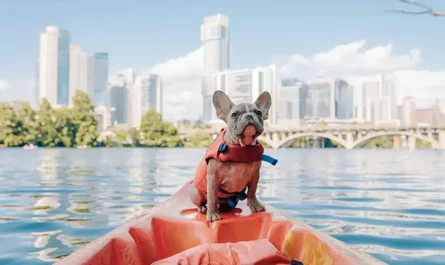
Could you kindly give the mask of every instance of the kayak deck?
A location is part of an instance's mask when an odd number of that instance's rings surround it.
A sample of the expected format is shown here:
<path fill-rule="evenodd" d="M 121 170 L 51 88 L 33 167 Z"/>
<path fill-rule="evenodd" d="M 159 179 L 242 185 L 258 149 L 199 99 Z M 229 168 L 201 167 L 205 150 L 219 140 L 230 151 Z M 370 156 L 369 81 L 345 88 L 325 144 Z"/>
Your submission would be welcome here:
<path fill-rule="evenodd" d="M 90 243 L 54 264 L 59 265 L 120 265 L 129 264 L 133 265 L 152 264 L 201 264 L 199 263 L 190 263 L 190 256 L 201 254 L 209 255 L 209 249 L 215 250 L 220 248 L 220 253 L 237 253 L 239 261 L 239 255 L 252 256 L 259 256 L 269 250 L 276 249 L 277 254 L 290 260 L 300 261 L 305 265 L 331 264 L 352 265 L 358 264 L 369 265 L 386 264 L 369 255 L 353 249 L 346 244 L 316 230 L 300 221 L 289 218 L 271 206 L 266 204 L 266 212 L 252 213 L 244 201 L 239 202 L 237 208 L 228 213 L 221 213 L 222 220 L 210 223 L 206 219 L 205 215 L 199 213 L 190 201 L 188 195 L 191 182 L 189 180 L 182 188 L 163 203 L 153 208 L 146 214 L 126 223 L 100 238 Z M 189 263 L 176 263 L 180 259 L 174 259 L 175 263 L 168 263 L 174 255 L 183 257 Z M 286 264 L 284 263 L 260 263 L 264 264 Z M 258 245 L 260 249 L 251 249 Z M 213 244 L 215 243 L 230 243 L 228 244 Z M 249 262 L 239 264 L 253 264 Z"/>

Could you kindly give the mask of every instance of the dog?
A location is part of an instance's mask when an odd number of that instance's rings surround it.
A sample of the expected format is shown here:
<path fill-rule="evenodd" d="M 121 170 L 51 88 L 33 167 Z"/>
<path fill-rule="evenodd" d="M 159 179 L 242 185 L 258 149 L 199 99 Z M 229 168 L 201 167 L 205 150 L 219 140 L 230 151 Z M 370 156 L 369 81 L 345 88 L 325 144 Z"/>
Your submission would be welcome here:
<path fill-rule="evenodd" d="M 260 212 L 265 210 L 265 206 L 259 202 L 256 196 L 256 192 L 260 176 L 261 159 L 246 163 L 227 161 L 222 162 L 215 159 L 203 159 L 197 171 L 198 175 L 200 167 L 204 172 L 202 174 L 202 180 L 198 180 L 196 175 L 191 187 L 189 195 L 192 202 L 197 207 L 199 212 L 205 214 L 208 221 L 212 222 L 217 220 L 221 220 L 220 211 L 226 211 L 234 207 L 228 207 L 228 202 L 225 202 L 219 198 L 218 193 L 230 194 L 239 193 L 247 188 L 247 204 L 252 212 Z M 269 92 L 262 92 L 258 97 L 254 103 L 246 103 L 234 104 L 224 92 L 219 90 L 213 93 L 213 104 L 216 110 L 217 118 L 223 120 L 227 125 L 220 135 L 220 140 L 229 146 L 236 147 L 228 150 L 234 152 L 234 150 L 248 151 L 261 148 L 260 157 L 264 149 L 259 143 L 257 139 L 264 131 L 264 121 L 268 119 L 269 110 L 271 106 L 271 97 Z M 254 156 L 258 157 L 257 152 Z M 238 200 L 236 197 L 235 205 Z M 213 144 L 209 148 L 213 148 Z"/>

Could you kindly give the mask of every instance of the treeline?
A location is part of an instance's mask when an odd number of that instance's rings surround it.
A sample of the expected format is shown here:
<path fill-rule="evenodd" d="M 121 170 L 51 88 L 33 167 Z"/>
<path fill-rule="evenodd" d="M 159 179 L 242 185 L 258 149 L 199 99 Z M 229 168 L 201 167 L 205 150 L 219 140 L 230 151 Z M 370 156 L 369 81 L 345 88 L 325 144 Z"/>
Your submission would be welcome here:
<path fill-rule="evenodd" d="M 27 145 L 33 145 L 41 147 L 154 147 L 199 147 L 208 145 L 212 138 L 196 128 L 185 140 L 182 140 L 173 124 L 162 121 L 160 114 L 153 110 L 149 111 L 142 116 L 140 129 L 132 128 L 127 131 L 118 131 L 100 141 L 99 133 L 97 129 L 98 122 L 94 115 L 94 108 L 88 95 L 81 91 L 77 91 L 73 97 L 73 107 L 67 107 L 53 108 L 46 98 L 42 99 L 36 111 L 27 103 L 22 103 L 16 111 L 10 104 L 0 104 L 0 146 L 9 147 L 19 147 Z"/>

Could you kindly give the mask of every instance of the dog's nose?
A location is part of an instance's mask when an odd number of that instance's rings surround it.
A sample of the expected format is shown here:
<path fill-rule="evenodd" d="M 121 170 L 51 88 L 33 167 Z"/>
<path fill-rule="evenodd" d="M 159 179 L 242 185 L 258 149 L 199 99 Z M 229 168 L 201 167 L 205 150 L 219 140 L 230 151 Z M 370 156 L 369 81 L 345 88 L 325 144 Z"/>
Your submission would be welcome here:
<path fill-rule="evenodd" d="M 251 114 L 246 114 L 246 119 L 249 120 L 253 120 L 253 115 Z"/>

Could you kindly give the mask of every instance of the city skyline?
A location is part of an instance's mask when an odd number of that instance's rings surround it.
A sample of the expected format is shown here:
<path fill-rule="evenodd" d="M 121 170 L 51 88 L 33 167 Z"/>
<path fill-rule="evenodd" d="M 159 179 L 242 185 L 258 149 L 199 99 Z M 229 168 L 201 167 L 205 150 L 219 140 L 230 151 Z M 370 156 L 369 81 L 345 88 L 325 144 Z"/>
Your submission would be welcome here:
<path fill-rule="evenodd" d="M 207 7 L 193 13 L 183 15 L 193 19 L 181 24 L 184 28 L 184 33 L 179 34 L 174 31 L 165 31 L 158 42 L 151 42 L 145 53 L 137 53 L 141 59 L 135 59 L 135 53 L 141 45 L 130 41 L 118 41 L 121 52 L 113 51 L 109 43 L 101 44 L 86 27 L 79 32 L 74 25 L 66 26 L 66 21 L 55 14 L 52 20 L 59 23 L 53 23 L 82 38 L 74 41 L 86 50 L 102 50 L 110 53 L 110 75 L 122 69 L 131 67 L 142 73 L 147 72 L 159 74 L 164 82 L 164 105 L 169 106 L 165 114 L 166 119 L 173 117 L 181 118 L 185 110 L 196 119 L 202 114 L 202 100 L 200 82 L 202 70 L 202 49 L 200 45 L 200 28 L 205 17 L 221 13 L 230 19 L 231 47 L 231 69 L 253 68 L 276 63 L 281 74 L 301 79 L 307 82 L 318 74 L 324 73 L 329 76 L 343 78 L 354 86 L 354 96 L 359 94 L 360 85 L 354 85 L 355 80 L 365 76 L 394 71 L 397 78 L 402 82 L 397 101 L 400 105 L 402 96 L 414 96 L 419 107 L 427 106 L 435 101 L 435 97 L 443 99 L 444 71 L 438 71 L 443 67 L 436 55 L 443 40 L 443 36 L 438 36 L 429 28 L 441 22 L 430 18 L 408 17 L 383 13 L 385 9 L 394 7 L 398 4 L 379 1 L 374 5 L 367 4 L 363 7 L 352 4 L 364 17 L 369 19 L 363 33 L 358 34 L 357 25 L 351 25 L 338 32 L 334 39 L 324 30 L 320 30 L 322 23 L 311 20 L 309 11 L 315 11 L 313 4 L 302 4 L 299 9 L 308 13 L 298 13 L 307 20 L 306 27 L 298 36 L 291 39 L 285 38 L 292 32 L 287 24 L 282 23 L 283 18 L 275 15 L 277 22 L 263 22 L 255 17 L 251 20 L 247 17 L 240 20 L 240 16 L 229 3 L 227 6 L 216 5 L 211 8 Z M 18 94 L 18 87 L 14 85 L 14 74 L 7 75 L 20 60 L 8 60 L 13 67 L 7 67 L 8 71 L 0 72 L 0 100 L 28 100 L 23 87 Z M 382 20 L 393 20 L 392 25 L 399 29 L 400 36 L 396 38 L 386 30 L 379 33 L 386 38 L 380 38 L 375 32 L 383 29 L 381 22 L 373 28 L 371 23 L 377 23 L 372 14 L 377 15 Z M 402 25 L 422 28 L 415 37 L 408 38 L 406 29 L 401 29 Z M 181 40 L 180 45 L 167 44 L 162 50 L 158 47 L 164 38 Z M 255 24 L 266 31 L 262 37 L 248 30 Z M 158 19 L 158 33 L 164 27 L 175 25 L 172 21 L 168 22 Z M 270 12 L 288 14 L 284 5 L 272 7 Z M 275 29 L 287 29 L 280 35 L 271 29 L 280 22 L 281 27 Z M 427 35 L 435 38 L 435 42 L 423 42 L 421 36 Z M 325 15 L 330 6 L 325 4 L 319 11 Z M 349 17 L 336 23 L 343 25 L 353 19 Z M 121 63 L 123 55 L 131 59 L 131 63 Z M 164 9 L 164 5 L 147 5 L 146 7 Z M 167 60 L 162 63 L 165 53 L 178 55 L 178 57 L 166 56 Z M 264 12 L 262 3 L 256 10 L 258 14 Z M 264 49 L 265 45 L 273 47 L 276 52 Z M 148 63 L 142 66 L 140 60 L 148 58 Z M 295 39 L 304 39 L 309 44 L 303 44 Z M 246 10 L 246 5 L 241 3 L 240 10 Z M 272 45 L 271 38 L 280 43 Z M 362 20 L 353 22 L 363 26 Z M 171 95 L 175 95 L 181 98 L 180 102 Z M 79 8 L 71 4 L 66 4 L 74 9 Z M 296 26 L 296 22 L 289 21 L 290 25 Z M 93 22 L 92 28 L 101 23 Z M 147 40 L 148 36 L 141 36 L 142 40 Z M 345 10 L 336 10 L 343 15 Z M 10 37 L 17 36 L 16 30 Z M 35 66 L 32 60 L 28 65 Z M 92 4 L 92 10 L 98 7 Z M 16 58 L 9 54 L 7 58 Z M 322 31 L 326 36 L 319 36 Z M 30 84 L 33 88 L 32 75 Z M 85 16 L 91 15 L 89 10 Z M 10 8 L 15 8 L 13 3 Z"/>

